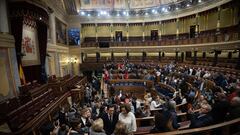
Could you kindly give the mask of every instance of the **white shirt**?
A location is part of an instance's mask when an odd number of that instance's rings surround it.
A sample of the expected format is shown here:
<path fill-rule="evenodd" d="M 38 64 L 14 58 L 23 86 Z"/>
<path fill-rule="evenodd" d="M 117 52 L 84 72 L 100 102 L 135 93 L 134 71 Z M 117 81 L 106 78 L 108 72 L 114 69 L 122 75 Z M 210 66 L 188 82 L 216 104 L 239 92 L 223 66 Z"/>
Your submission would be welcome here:
<path fill-rule="evenodd" d="M 82 120 L 85 127 L 86 124 L 86 118 L 82 117 L 81 116 L 81 120 Z"/>
<path fill-rule="evenodd" d="M 153 100 L 150 105 L 150 110 L 154 110 L 158 108 L 161 104 L 157 104 L 156 101 Z"/>
<path fill-rule="evenodd" d="M 131 112 L 129 112 L 126 117 L 124 114 L 120 113 L 119 116 L 119 120 L 123 122 L 125 125 L 126 123 L 127 129 L 129 133 L 134 132 L 137 130 L 136 121 L 135 115 Z"/>

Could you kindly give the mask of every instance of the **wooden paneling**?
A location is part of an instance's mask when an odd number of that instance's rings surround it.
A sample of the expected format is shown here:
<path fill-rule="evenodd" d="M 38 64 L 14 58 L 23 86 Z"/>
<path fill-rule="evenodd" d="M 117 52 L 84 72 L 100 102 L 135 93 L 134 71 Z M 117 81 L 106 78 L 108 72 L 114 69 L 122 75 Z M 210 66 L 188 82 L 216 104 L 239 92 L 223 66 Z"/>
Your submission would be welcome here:
<path fill-rule="evenodd" d="M 85 26 L 82 28 L 84 37 L 95 37 L 96 35 L 96 31 L 95 26 L 91 25 L 92 26 Z"/>
<path fill-rule="evenodd" d="M 207 29 L 209 30 L 218 28 L 217 27 L 218 13 L 219 12 L 212 12 L 208 14 L 207 25 Z"/>
<path fill-rule="evenodd" d="M 98 37 L 110 37 L 111 35 L 110 26 L 106 25 L 102 26 L 98 26 L 97 28 L 97 31 Z"/>
<path fill-rule="evenodd" d="M 231 9 L 229 8 L 225 8 L 227 9 L 222 9 L 220 15 L 220 27 L 227 27 L 232 25 L 232 17 L 233 17 L 231 13 Z"/>
<path fill-rule="evenodd" d="M 129 28 L 129 36 L 132 37 L 142 36 L 143 32 L 143 28 L 142 25 L 130 25 Z"/>

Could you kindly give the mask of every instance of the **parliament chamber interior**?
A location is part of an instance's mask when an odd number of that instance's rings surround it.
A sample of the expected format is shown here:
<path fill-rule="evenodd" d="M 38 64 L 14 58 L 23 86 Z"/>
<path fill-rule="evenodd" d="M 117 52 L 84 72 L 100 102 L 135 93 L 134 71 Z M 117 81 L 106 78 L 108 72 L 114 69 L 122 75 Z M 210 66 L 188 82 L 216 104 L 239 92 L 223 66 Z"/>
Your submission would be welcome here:
<path fill-rule="evenodd" d="M 138 135 L 142 134 L 159 135 L 240 135 L 240 4 L 240 0 L 0 0 L 0 135 Z"/>

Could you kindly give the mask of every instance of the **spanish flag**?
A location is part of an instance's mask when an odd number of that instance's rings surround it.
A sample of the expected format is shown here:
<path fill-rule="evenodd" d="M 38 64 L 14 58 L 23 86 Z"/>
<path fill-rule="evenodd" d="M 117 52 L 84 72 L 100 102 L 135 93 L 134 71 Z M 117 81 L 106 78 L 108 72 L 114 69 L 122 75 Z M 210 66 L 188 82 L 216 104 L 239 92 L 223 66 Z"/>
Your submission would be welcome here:
<path fill-rule="evenodd" d="M 19 73 L 21 84 L 22 85 L 26 84 L 25 76 L 21 65 L 20 63 L 19 68 Z"/>

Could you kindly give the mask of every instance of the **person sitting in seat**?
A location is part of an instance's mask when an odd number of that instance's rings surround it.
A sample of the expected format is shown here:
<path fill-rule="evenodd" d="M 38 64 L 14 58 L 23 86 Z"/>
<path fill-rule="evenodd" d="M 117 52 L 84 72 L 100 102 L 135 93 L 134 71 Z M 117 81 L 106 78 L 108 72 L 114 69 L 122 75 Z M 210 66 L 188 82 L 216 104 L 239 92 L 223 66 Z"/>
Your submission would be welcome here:
<path fill-rule="evenodd" d="M 190 128 L 195 128 L 211 125 L 213 121 L 213 119 L 210 113 L 212 109 L 212 107 L 208 104 L 202 104 L 199 112 L 193 113 L 194 112 L 190 109 L 188 112 L 190 115 L 190 122 L 191 120 Z"/>

